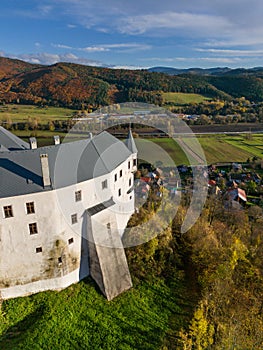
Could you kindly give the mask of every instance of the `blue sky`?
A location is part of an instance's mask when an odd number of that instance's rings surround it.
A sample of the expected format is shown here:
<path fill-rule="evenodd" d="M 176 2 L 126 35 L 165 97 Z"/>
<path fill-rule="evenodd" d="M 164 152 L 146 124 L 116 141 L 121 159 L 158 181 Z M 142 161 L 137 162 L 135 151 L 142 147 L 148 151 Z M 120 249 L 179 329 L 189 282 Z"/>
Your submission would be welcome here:
<path fill-rule="evenodd" d="M 199 67 L 248 67 L 263 66 L 263 4 L 262 0 L 166 0 L 160 1 L 152 0 L 2 0 L 1 4 L 0 23 L 1 34 L 0 45 L 0 56 L 22 59 L 31 63 L 52 64 L 60 61 L 64 61 L 99 66 L 134 68 L 146 68 L 156 66 L 167 66 L 180 68 Z"/>

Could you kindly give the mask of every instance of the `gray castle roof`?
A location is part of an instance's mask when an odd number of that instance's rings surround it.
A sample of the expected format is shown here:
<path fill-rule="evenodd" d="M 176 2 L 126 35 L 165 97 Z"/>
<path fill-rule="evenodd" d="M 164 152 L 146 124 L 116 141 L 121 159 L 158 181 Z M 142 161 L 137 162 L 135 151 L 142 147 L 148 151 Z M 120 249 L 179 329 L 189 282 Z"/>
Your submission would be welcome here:
<path fill-rule="evenodd" d="M 50 190 L 60 188 L 78 183 L 100 176 L 107 174 L 113 170 L 130 156 L 131 152 L 123 143 L 105 131 L 89 139 L 32 149 L 23 149 L 24 143 L 22 142 L 19 150 L 0 151 L 0 198 L 8 197 Z M 51 181 L 52 186 L 44 188 L 43 183 L 40 156 L 42 154 L 47 154 Z M 0 136 L 0 142 L 5 148 L 9 148 L 2 141 L 3 132 Z"/>
<path fill-rule="evenodd" d="M 129 129 L 129 132 L 126 140 L 125 143 L 127 147 L 131 152 L 133 154 L 138 153 L 138 150 L 135 143 L 132 133 L 131 129 Z"/>
<path fill-rule="evenodd" d="M 9 150 L 9 151 L 16 150 L 28 149 L 30 148 L 28 143 L 27 143 L 21 139 L 4 128 L 0 126 L 0 151 Z"/>

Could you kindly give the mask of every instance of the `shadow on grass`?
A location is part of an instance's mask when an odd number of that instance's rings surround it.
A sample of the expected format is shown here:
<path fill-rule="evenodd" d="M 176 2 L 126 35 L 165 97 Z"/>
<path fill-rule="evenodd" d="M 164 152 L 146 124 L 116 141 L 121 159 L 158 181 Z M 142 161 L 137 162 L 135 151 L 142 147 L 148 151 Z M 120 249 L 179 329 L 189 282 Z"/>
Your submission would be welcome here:
<path fill-rule="evenodd" d="M 30 332 L 33 328 L 37 327 L 39 321 L 43 316 L 45 311 L 45 307 L 44 304 L 42 304 L 39 306 L 22 320 L 16 323 L 15 325 L 11 326 L 1 335 L 0 340 L 0 349 L 11 350 L 18 349 L 18 347 L 14 347 L 19 345 L 24 339 L 28 337 L 28 332 Z"/>

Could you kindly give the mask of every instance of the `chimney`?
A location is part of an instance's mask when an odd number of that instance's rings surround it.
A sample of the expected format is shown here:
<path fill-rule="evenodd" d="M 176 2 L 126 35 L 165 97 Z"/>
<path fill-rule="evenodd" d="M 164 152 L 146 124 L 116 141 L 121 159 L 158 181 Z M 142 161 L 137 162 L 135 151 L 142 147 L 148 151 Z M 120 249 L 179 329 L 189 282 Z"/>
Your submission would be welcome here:
<path fill-rule="evenodd" d="M 44 187 L 52 185 L 51 184 L 49 168 L 48 159 L 48 154 L 40 154 L 41 168 L 42 172 L 43 184 Z"/>
<path fill-rule="evenodd" d="M 30 149 L 36 149 L 37 147 L 37 141 L 35 137 L 30 137 L 29 140 L 30 145 Z"/>
<path fill-rule="evenodd" d="M 56 135 L 54 137 L 54 144 L 56 145 L 60 144 L 60 136 Z"/>

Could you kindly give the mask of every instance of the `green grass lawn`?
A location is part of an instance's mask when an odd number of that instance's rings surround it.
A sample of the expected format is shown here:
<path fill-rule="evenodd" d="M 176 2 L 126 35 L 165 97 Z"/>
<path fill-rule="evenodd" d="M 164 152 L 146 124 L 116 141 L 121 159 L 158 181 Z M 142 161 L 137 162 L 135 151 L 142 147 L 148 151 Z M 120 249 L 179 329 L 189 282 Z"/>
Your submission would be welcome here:
<path fill-rule="evenodd" d="M 169 102 L 182 105 L 192 103 L 200 103 L 206 100 L 212 100 L 200 94 L 188 93 L 184 93 L 170 92 L 166 92 L 162 94 L 162 95 L 165 101 L 165 102 Z"/>
<path fill-rule="evenodd" d="M 19 105 L 9 104 L 0 106 L 0 120 L 10 120 L 14 123 L 19 122 L 23 122 L 28 121 L 28 118 L 34 119 L 37 118 L 39 122 L 46 123 L 53 120 L 65 120 L 73 114 L 74 110 L 66 108 L 50 107 L 41 108 L 36 106 L 24 105 Z"/>
<path fill-rule="evenodd" d="M 142 282 L 109 303 L 97 289 L 91 279 L 87 279 L 60 292 L 44 292 L 32 296 L 4 301 L 2 305 L 2 315 L 0 309 L 0 349 L 13 350 L 19 349 L 28 350 L 37 349 L 41 350 L 94 349 L 107 349 L 111 350 L 120 349 L 126 350 L 131 349 L 159 349 L 165 344 L 166 340 L 185 326 L 184 322 L 193 306 L 186 295 L 187 291 L 179 284 L 168 287 L 161 279 L 149 282 Z M 172 330 L 170 323 L 172 319 Z"/>

